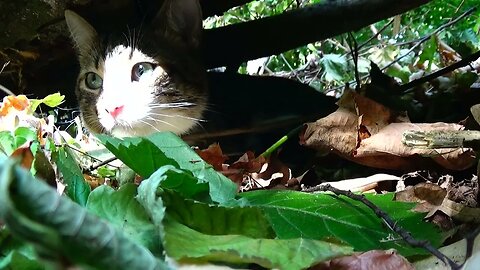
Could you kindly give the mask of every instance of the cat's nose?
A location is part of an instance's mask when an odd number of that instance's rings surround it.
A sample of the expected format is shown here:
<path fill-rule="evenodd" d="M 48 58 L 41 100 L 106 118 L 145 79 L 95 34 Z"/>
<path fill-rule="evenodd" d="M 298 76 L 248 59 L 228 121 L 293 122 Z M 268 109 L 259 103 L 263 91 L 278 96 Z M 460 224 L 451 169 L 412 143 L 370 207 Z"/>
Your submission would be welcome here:
<path fill-rule="evenodd" d="M 116 107 L 112 110 L 106 109 L 109 114 L 114 118 L 118 117 L 118 116 L 123 110 L 124 106 L 123 105 L 121 106 Z"/>

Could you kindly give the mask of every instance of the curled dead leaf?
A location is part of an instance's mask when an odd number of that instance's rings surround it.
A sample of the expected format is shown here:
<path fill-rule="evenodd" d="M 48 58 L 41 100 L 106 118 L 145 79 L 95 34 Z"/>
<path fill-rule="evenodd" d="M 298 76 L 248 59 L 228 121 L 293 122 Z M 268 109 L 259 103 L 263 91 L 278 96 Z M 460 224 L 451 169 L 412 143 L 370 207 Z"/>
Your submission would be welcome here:
<path fill-rule="evenodd" d="M 338 102 L 347 107 L 340 107 L 333 113 L 313 123 L 308 123 L 301 139 L 306 146 L 320 150 L 328 149 L 345 158 L 364 165 L 378 168 L 404 170 L 409 170 L 427 167 L 431 166 L 432 161 L 448 169 L 457 170 L 462 170 L 473 165 L 475 161 L 475 152 L 470 148 L 422 149 L 405 146 L 402 142 L 402 134 L 408 130 L 419 130 L 423 131 L 434 130 L 462 130 L 463 126 L 456 124 L 441 123 L 425 124 L 416 124 L 408 122 L 406 118 L 391 112 L 381 105 L 367 98 L 349 94 L 350 100 Z M 351 102 L 359 105 L 354 111 Z"/>
<path fill-rule="evenodd" d="M 374 250 L 363 253 L 357 254 L 333 259 L 325 262 L 323 262 L 310 268 L 315 270 L 338 269 L 344 269 L 369 270 L 373 269 L 380 270 L 384 269 L 387 270 L 393 269 L 400 270 L 411 270 L 415 269 L 406 259 L 392 250 Z"/>

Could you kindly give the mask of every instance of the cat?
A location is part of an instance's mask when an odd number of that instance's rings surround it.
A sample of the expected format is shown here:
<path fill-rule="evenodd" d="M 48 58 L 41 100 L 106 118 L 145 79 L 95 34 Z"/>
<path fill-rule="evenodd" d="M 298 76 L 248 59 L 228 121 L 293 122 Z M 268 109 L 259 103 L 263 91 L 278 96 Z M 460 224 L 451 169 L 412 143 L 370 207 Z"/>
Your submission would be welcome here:
<path fill-rule="evenodd" d="M 202 15 L 198 0 L 165 0 L 162 6 L 149 22 L 145 20 L 139 28 L 125 28 L 125 33 L 110 33 L 102 36 L 82 17 L 70 10 L 65 10 L 65 19 L 78 56 L 80 68 L 75 92 L 78 100 L 82 119 L 86 127 L 93 133 L 104 133 L 119 137 L 134 136 L 145 136 L 158 131 L 171 131 L 178 134 L 185 134 L 200 124 L 207 103 L 208 95 L 206 83 L 206 73 L 200 58 L 200 46 L 202 27 Z"/>

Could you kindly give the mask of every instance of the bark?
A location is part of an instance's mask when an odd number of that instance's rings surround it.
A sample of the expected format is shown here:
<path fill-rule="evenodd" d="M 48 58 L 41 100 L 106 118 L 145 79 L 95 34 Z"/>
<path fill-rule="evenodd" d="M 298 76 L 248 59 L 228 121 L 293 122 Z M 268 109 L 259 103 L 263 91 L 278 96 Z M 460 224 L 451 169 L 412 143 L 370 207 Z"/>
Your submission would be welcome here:
<path fill-rule="evenodd" d="M 245 61 L 279 53 L 313 42 L 329 38 L 347 32 L 356 30 L 378 21 L 404 12 L 430 2 L 430 0 L 339 0 L 335 1 L 327 1 L 301 9 L 295 10 L 279 15 L 205 31 L 205 57 L 209 68 L 224 66 L 237 65 Z"/>
<path fill-rule="evenodd" d="M 226 11 L 234 7 L 246 4 L 252 1 L 253 0 L 201 0 L 201 1 L 203 16 L 205 18 L 216 15 L 219 16 L 221 15 Z"/>

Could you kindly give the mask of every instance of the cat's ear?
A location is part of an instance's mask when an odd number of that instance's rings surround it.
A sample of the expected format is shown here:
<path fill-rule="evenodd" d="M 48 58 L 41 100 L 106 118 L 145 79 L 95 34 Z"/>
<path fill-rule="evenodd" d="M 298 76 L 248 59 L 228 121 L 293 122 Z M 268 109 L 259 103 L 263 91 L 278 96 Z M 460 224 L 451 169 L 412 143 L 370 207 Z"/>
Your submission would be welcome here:
<path fill-rule="evenodd" d="M 98 38 L 98 35 L 94 28 L 84 19 L 76 13 L 70 10 L 65 10 L 65 17 L 67 25 L 71 34 L 71 37 L 79 54 L 83 55 L 88 53 Z"/>
<path fill-rule="evenodd" d="M 199 0 L 165 0 L 160 10 L 154 20 L 154 24 L 161 25 L 163 26 L 164 35 L 168 38 L 172 39 L 178 42 L 185 42 L 188 47 L 193 48 L 198 48 L 200 45 L 203 27 L 202 26 L 203 21 L 201 8 Z"/>

